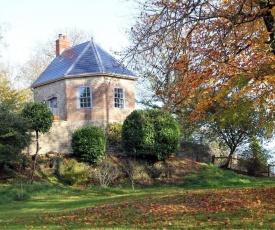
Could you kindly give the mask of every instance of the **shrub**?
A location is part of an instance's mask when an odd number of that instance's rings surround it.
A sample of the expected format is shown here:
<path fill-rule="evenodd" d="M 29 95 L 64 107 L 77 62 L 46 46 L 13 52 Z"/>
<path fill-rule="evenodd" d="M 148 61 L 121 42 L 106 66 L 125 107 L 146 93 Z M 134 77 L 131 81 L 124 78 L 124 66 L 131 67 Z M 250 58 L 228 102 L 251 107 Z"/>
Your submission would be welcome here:
<path fill-rule="evenodd" d="M 88 179 L 88 165 L 87 167 L 84 163 L 80 163 L 78 162 L 74 159 L 68 159 L 70 160 L 65 160 L 59 163 L 58 170 L 57 168 L 57 173 L 61 178 L 63 180 L 67 183 L 71 185 L 73 185 L 83 183 L 87 181 Z"/>
<path fill-rule="evenodd" d="M 258 140 L 254 137 L 252 137 L 251 140 L 251 142 L 248 150 L 245 151 L 241 154 L 240 155 L 239 165 L 246 168 L 248 174 L 251 175 L 255 175 L 259 174 L 259 172 L 263 171 L 267 171 L 267 164 L 268 166 L 267 160 L 267 156 L 265 155 L 263 150 Z"/>
<path fill-rule="evenodd" d="M 105 135 L 102 129 L 98 127 L 92 126 L 89 126 L 78 129 L 72 135 L 72 145 L 73 153 L 78 157 L 85 162 L 94 163 L 96 163 L 104 159 L 106 155 L 106 140 Z"/>
<path fill-rule="evenodd" d="M 132 112 L 126 119 L 122 127 L 122 145 L 128 155 L 144 157 L 155 158 L 159 160 L 162 160 L 171 155 L 175 155 L 179 149 L 180 145 L 180 134 L 179 127 L 176 121 L 168 114 L 161 110 L 155 110 L 137 110 Z"/>
<path fill-rule="evenodd" d="M 121 139 L 122 125 L 118 123 L 113 123 L 108 125 L 106 131 L 107 139 L 107 143 L 116 146 L 121 146 Z"/>
<path fill-rule="evenodd" d="M 116 164 L 109 158 L 106 158 L 105 160 L 99 163 L 95 169 L 94 175 L 93 175 L 95 180 L 98 181 L 101 187 L 105 188 L 107 187 L 112 183 L 119 177 L 120 171 Z"/>
<path fill-rule="evenodd" d="M 153 181 L 147 171 L 148 166 L 147 162 L 142 161 L 138 161 L 134 159 L 126 158 L 126 159 L 122 161 L 122 167 L 123 169 L 126 173 L 131 183 L 132 190 L 133 189 L 135 189 L 135 185 L 136 183 L 143 186 L 149 186 L 153 184 Z"/>

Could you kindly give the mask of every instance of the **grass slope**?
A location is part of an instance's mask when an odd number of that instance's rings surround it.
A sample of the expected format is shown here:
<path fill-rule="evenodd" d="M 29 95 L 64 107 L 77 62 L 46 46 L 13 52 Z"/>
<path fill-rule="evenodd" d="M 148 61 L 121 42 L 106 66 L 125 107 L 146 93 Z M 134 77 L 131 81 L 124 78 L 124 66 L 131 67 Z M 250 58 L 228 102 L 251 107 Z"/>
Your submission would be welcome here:
<path fill-rule="evenodd" d="M 184 178 L 182 185 L 187 188 L 219 188 L 250 187 L 264 187 L 275 186 L 275 178 L 261 177 L 251 177 L 239 174 L 236 173 L 230 170 L 223 170 L 216 166 L 212 165 L 204 165 L 200 171 L 195 172 L 191 173 Z"/>
<path fill-rule="evenodd" d="M 36 183 L 32 186 L 26 183 L 22 184 L 16 181 L 12 184 L 0 184 L 0 229 L 184 229 L 194 228 L 211 229 L 229 228 L 234 229 L 270 229 L 275 227 L 275 178 L 256 178 L 239 175 L 229 171 L 225 171 L 213 166 L 205 166 L 198 172 L 194 172 L 185 177 L 180 185 L 149 188 L 133 190 L 129 188 L 109 188 L 103 189 L 91 187 L 84 189 L 65 187 L 42 183 Z"/>

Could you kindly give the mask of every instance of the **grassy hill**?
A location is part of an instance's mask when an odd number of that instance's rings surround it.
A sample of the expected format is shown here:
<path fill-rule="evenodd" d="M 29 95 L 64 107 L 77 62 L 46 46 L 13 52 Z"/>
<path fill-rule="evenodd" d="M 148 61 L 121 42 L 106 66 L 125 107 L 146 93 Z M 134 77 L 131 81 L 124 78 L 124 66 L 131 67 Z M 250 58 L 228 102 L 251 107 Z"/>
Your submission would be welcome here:
<path fill-rule="evenodd" d="M 166 177 L 158 177 L 150 187 L 138 186 L 133 190 L 128 182 L 122 185 L 118 183 L 109 188 L 102 188 L 92 185 L 80 188 L 80 187 L 65 186 L 60 183 L 50 183 L 45 174 L 48 170 L 44 170 L 44 177 L 33 185 L 19 178 L 0 183 L 0 229 L 183 229 L 200 228 L 219 229 L 223 228 L 240 229 L 270 229 L 275 227 L 275 178 L 258 178 L 239 175 L 231 171 L 226 171 L 212 165 L 199 164 L 195 162 L 185 161 L 179 162 L 174 158 L 169 160 L 170 164 L 170 174 Z M 173 160 L 175 168 L 171 168 Z"/>

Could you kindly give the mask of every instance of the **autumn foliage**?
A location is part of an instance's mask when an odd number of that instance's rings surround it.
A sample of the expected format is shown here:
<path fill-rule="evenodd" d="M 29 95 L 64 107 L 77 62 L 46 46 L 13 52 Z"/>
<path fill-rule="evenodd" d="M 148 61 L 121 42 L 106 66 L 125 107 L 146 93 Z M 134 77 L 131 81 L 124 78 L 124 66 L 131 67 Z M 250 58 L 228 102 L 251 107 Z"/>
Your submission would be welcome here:
<path fill-rule="evenodd" d="M 275 81 L 274 72 L 275 47 L 274 32 L 274 25 L 275 1 L 257 0 L 221 0 L 213 1 L 199 0 L 195 1 L 191 0 L 182 1 L 176 0 L 152 0 L 142 4 L 141 12 L 136 23 L 129 33 L 132 43 L 127 53 L 131 60 L 136 62 L 154 84 L 154 90 L 164 104 L 165 109 L 171 112 L 175 112 L 184 107 L 191 107 L 190 119 L 194 121 L 203 117 L 208 110 L 218 105 L 228 106 L 227 101 L 223 99 L 228 95 L 236 100 L 244 96 L 250 96 L 258 108 L 274 112 L 274 85 Z"/>
<path fill-rule="evenodd" d="M 131 229 L 167 229 L 200 228 L 221 229 L 219 228 L 242 229 L 271 229 L 275 227 L 274 210 L 274 206 L 275 192 L 274 188 L 254 188 L 250 189 L 230 189 L 208 190 L 178 190 L 170 189 L 169 193 L 160 191 L 153 195 L 150 195 L 143 192 L 138 197 L 135 193 L 126 200 L 121 201 L 121 196 L 125 195 L 120 194 L 120 199 L 113 199 L 110 203 L 111 195 L 106 190 L 104 193 L 109 194 L 108 201 L 92 207 L 90 205 L 85 208 L 70 210 L 71 211 L 60 210 L 57 212 L 38 213 L 37 215 L 27 213 L 21 214 L 20 218 L 12 217 L 9 219 L 0 219 L 0 226 L 7 228 L 20 225 L 28 229 L 34 228 L 49 229 L 53 227 L 63 229 L 72 227 L 76 229 L 104 229 L 108 228 Z M 70 206 L 72 206 L 72 200 L 70 200 Z"/>

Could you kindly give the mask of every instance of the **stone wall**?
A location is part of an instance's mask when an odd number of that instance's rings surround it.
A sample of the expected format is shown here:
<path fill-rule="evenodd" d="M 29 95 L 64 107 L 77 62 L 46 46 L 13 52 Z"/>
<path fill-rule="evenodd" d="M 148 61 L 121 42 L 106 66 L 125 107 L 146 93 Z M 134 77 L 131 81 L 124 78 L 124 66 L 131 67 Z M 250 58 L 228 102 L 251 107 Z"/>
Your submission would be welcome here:
<path fill-rule="evenodd" d="M 38 86 L 40 87 L 34 89 L 34 101 L 39 102 L 43 102 L 44 100 L 47 104 L 48 102 L 48 100 L 54 97 L 57 97 L 58 104 L 59 118 L 59 119 L 64 120 L 66 120 L 66 102 L 65 85 L 65 81 L 59 81 L 57 82 L 41 86 Z"/>
<path fill-rule="evenodd" d="M 71 144 L 71 139 L 73 131 L 81 127 L 89 125 L 94 125 L 101 126 L 102 122 L 103 121 L 95 121 L 91 122 L 85 121 L 77 121 L 73 122 L 63 121 L 54 121 L 50 131 L 44 134 L 40 133 L 39 136 L 39 145 L 41 149 L 39 150 L 39 154 L 55 153 L 62 154 L 68 154 L 72 153 Z M 34 134 L 33 132 L 33 137 L 30 145 L 26 150 L 27 155 L 31 155 L 35 154 L 36 148 L 35 132 Z"/>

